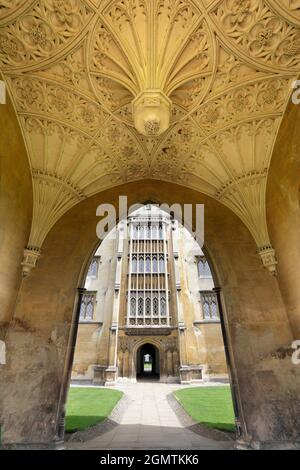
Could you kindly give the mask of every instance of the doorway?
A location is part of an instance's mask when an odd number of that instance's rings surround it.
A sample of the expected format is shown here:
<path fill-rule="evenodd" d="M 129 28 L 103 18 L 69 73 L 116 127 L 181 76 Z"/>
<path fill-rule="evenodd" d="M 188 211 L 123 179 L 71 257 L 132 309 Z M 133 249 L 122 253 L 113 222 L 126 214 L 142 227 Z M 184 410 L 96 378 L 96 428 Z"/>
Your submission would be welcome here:
<path fill-rule="evenodd" d="M 146 343 L 139 347 L 137 354 L 137 379 L 141 380 L 148 379 L 159 379 L 160 377 L 159 357 L 159 353 L 158 348 L 153 345 L 149 343 Z"/>

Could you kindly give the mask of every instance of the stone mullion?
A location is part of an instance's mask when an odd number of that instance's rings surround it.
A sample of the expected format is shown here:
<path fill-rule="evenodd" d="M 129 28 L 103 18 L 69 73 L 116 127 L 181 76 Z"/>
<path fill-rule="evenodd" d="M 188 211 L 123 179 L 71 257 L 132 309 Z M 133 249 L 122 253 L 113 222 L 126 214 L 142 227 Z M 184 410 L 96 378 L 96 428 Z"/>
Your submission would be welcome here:
<path fill-rule="evenodd" d="M 157 262 L 157 274 L 156 272 L 157 280 L 157 296 L 159 300 L 159 296 L 161 288 L 161 279 L 159 269 L 159 236 L 158 234 L 157 241 L 157 248 L 156 252 Z"/>
<path fill-rule="evenodd" d="M 139 294 L 140 288 L 139 290 L 140 278 L 140 235 L 140 227 L 138 224 L 137 241 L 137 258 L 138 262 L 137 267 L 137 288 L 136 293 L 137 297 L 136 308 L 136 322 L 138 322 L 139 314 L 138 316 L 139 298 Z"/>
<path fill-rule="evenodd" d="M 131 309 L 131 300 L 132 280 L 132 261 L 133 251 L 132 247 L 133 243 L 133 227 L 131 223 L 128 230 L 129 234 L 129 268 L 128 285 L 128 289 L 127 310 L 127 325 L 128 327 L 130 323 Z"/>
<path fill-rule="evenodd" d="M 115 283 L 112 320 L 109 337 L 109 362 L 108 367 L 106 370 L 106 384 L 110 385 L 115 383 L 117 378 L 117 352 L 118 330 L 119 326 L 120 304 L 120 293 L 121 279 L 124 244 L 123 227 L 122 224 L 118 232 L 117 247 L 117 263 L 116 270 Z"/>
<path fill-rule="evenodd" d="M 152 325 L 153 321 L 153 226 L 154 225 L 150 224 L 150 242 L 149 240 L 150 246 L 150 310 L 150 322 Z"/>
<path fill-rule="evenodd" d="M 143 239 L 143 262 L 144 260 L 143 267 L 143 323 L 145 326 L 146 306 L 146 237 L 146 232 L 145 227 L 147 226 L 144 226 L 143 229 L 144 234 Z"/>
<path fill-rule="evenodd" d="M 169 327 L 170 321 L 169 310 L 169 306 L 168 277 L 168 271 L 167 252 L 167 226 L 168 225 L 164 224 L 164 229 L 163 233 L 164 239 L 164 261 L 165 271 L 164 275 L 165 279 L 165 288 L 166 308 L 166 312 L 167 324 Z"/>

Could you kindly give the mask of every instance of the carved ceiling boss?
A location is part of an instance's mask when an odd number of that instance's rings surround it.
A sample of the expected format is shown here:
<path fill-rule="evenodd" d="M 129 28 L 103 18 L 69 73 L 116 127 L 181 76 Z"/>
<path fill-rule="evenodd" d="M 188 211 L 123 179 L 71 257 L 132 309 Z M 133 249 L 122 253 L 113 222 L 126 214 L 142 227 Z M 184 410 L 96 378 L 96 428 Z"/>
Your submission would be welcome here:
<path fill-rule="evenodd" d="M 71 207 L 83 199 L 117 184 L 145 178 L 152 178 L 175 182 L 197 190 L 217 199 L 236 213 L 248 227 L 256 241 L 263 262 L 270 271 L 275 272 L 276 261 L 267 230 L 265 196 L 267 175 L 276 135 L 300 68 L 300 4 L 297 0 L 19 0 L 2 0 L 0 8 L 0 67 L 13 101 L 24 137 L 32 170 L 34 189 L 34 211 L 31 235 L 24 262 L 24 274 L 35 264 L 46 235 L 57 220 Z"/>

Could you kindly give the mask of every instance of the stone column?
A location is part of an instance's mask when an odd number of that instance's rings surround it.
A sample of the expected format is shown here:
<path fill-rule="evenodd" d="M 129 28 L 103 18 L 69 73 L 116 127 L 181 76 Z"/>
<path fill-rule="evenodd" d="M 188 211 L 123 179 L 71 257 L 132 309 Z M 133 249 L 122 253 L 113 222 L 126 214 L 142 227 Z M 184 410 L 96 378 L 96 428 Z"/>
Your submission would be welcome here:
<path fill-rule="evenodd" d="M 118 354 L 118 377 L 123 377 L 124 375 L 123 359 L 123 355 L 124 355 L 123 351 L 119 351 Z"/>
<path fill-rule="evenodd" d="M 112 323 L 112 325 L 110 329 L 109 348 L 109 363 L 107 368 L 105 372 L 105 386 L 110 386 L 115 385 L 117 378 L 117 370 L 118 372 L 117 363 L 117 348 L 118 328 L 118 324 L 116 323 Z"/>
<path fill-rule="evenodd" d="M 167 352 L 167 375 L 169 376 L 173 376 L 173 368 L 172 353 L 169 349 Z"/>
<path fill-rule="evenodd" d="M 186 338 L 185 331 L 186 333 L 186 328 L 183 321 L 178 323 L 179 339 L 180 363 L 179 372 L 180 379 L 180 383 L 190 383 L 191 379 L 190 372 L 190 368 L 187 363 Z"/>
<path fill-rule="evenodd" d="M 213 289 L 216 294 L 221 325 L 222 334 L 228 374 L 231 387 L 231 392 L 234 411 L 235 419 L 236 431 L 236 435 L 238 439 L 241 435 L 241 424 L 239 407 L 238 402 L 238 387 L 235 375 L 235 371 L 233 359 L 231 356 L 229 348 L 229 340 L 225 323 L 224 318 L 222 302 L 221 297 L 221 287 L 217 287 Z"/>
<path fill-rule="evenodd" d="M 72 369 L 75 351 L 79 320 L 81 305 L 83 296 L 86 291 L 86 288 L 78 288 L 78 299 L 75 320 L 71 325 L 69 340 L 68 355 L 66 359 L 65 364 L 63 380 L 58 404 L 58 410 L 56 424 L 57 422 L 57 435 L 56 440 L 62 443 L 64 439 L 65 425 L 66 406 L 68 393 L 71 379 Z"/>
<path fill-rule="evenodd" d="M 118 328 L 120 309 L 121 302 L 120 295 L 121 280 L 122 270 L 123 250 L 124 244 L 124 229 L 121 224 L 117 236 L 117 262 L 116 271 L 115 286 L 113 308 L 112 318 L 112 322 L 110 330 L 109 343 L 109 352 L 108 356 L 109 360 L 108 366 L 105 372 L 105 385 L 111 386 L 116 384 L 118 368 L 117 356 L 118 334 Z"/>
<path fill-rule="evenodd" d="M 123 358 L 123 377 L 129 378 L 129 352 L 127 349 L 124 353 Z"/>
<path fill-rule="evenodd" d="M 174 376 L 177 376 L 178 374 L 178 368 L 179 364 L 178 351 L 176 350 L 174 351 L 173 352 L 173 366 Z"/>
<path fill-rule="evenodd" d="M 172 235 L 174 261 L 175 284 L 176 292 L 176 304 L 177 314 L 178 330 L 179 352 L 179 374 L 181 383 L 190 383 L 190 372 L 189 368 L 187 364 L 186 335 L 185 336 L 186 329 L 184 321 L 184 317 L 182 303 L 181 294 L 182 296 L 181 287 L 180 268 L 178 240 Z"/>

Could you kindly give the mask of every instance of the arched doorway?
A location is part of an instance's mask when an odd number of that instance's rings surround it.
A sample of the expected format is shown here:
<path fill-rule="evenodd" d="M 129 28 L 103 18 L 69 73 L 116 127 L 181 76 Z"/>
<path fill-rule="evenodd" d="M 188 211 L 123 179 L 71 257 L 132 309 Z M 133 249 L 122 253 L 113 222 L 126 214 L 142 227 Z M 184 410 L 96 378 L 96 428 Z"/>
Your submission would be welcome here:
<path fill-rule="evenodd" d="M 145 343 L 138 348 L 137 353 L 136 363 L 137 365 L 136 369 L 137 373 L 137 379 L 159 379 L 160 375 L 159 350 L 154 345 L 149 343 Z"/>

